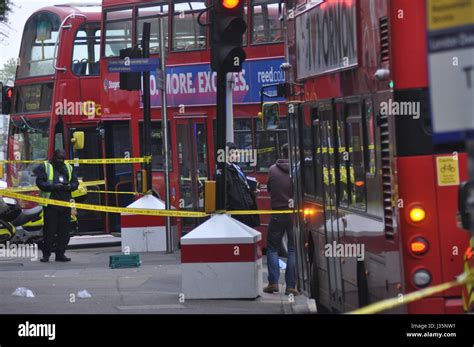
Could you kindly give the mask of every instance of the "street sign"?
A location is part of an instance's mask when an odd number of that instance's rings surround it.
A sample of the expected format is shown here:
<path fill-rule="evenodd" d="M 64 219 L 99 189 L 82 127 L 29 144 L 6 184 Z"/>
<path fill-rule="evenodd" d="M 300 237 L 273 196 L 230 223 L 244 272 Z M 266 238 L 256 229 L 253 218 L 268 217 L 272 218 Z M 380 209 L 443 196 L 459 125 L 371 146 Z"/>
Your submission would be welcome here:
<path fill-rule="evenodd" d="M 435 142 L 441 143 L 446 142 L 457 142 L 463 140 L 467 133 L 474 130 L 474 0 L 427 0 L 427 31 L 431 109 L 434 137 Z"/>
<path fill-rule="evenodd" d="M 108 63 L 108 73 L 115 72 L 119 73 L 130 72 L 143 72 L 152 71 L 161 68 L 161 63 L 159 58 L 127 58 L 122 60 L 110 61 Z"/>

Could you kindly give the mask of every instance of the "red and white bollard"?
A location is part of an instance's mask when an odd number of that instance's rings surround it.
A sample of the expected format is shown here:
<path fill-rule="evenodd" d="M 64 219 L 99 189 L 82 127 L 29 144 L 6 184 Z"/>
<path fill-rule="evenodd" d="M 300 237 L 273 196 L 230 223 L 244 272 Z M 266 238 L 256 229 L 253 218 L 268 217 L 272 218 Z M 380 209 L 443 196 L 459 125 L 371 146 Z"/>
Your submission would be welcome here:
<path fill-rule="evenodd" d="M 166 217 L 126 214 L 121 214 L 121 228 L 122 252 L 149 252 L 166 251 Z M 165 203 L 161 200 L 152 195 L 146 195 L 126 207 L 130 208 L 165 210 Z M 173 244 L 176 251 L 178 243 L 177 236 L 177 229 L 176 224 L 172 224 L 171 227 L 174 240 Z"/>
<path fill-rule="evenodd" d="M 261 233 L 224 214 L 214 216 L 181 238 L 182 286 L 183 295 L 187 299 L 257 298 L 263 291 L 262 267 L 262 254 L 260 245 Z"/>

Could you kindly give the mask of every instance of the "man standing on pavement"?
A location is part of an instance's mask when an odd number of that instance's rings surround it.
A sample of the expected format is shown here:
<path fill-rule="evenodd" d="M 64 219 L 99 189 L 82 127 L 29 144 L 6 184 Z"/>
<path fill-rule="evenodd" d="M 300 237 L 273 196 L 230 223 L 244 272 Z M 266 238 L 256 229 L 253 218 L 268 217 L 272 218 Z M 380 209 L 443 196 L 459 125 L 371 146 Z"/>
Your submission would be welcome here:
<path fill-rule="evenodd" d="M 272 214 L 270 220 L 268 229 L 267 244 L 267 255 L 268 277 L 269 284 L 262 290 L 266 293 L 276 293 L 280 290 L 278 285 L 280 272 L 279 265 L 279 257 L 278 252 L 282 242 L 283 236 L 286 232 L 288 240 L 288 258 L 285 273 L 286 290 L 284 295 L 299 295 L 296 285 L 296 259 L 294 234 L 292 218 L 292 214 Z M 271 206 L 273 210 L 288 210 L 290 201 L 293 197 L 293 188 L 291 179 L 289 174 L 288 145 L 284 144 L 281 149 L 282 159 L 278 159 L 275 164 L 270 167 L 268 175 L 267 188 L 271 198 Z"/>
<path fill-rule="evenodd" d="M 257 185 L 249 180 L 240 166 L 236 163 L 229 160 L 226 163 L 226 192 L 227 196 L 226 203 L 226 208 L 228 211 L 237 210 L 259 210 L 256 201 Z M 255 227 L 260 225 L 260 218 L 258 214 L 253 214 L 251 215 L 234 215 L 231 217 L 251 227 Z M 230 151 L 234 151 L 238 150 L 236 144 L 229 141 L 226 145 Z"/>
<path fill-rule="evenodd" d="M 50 161 L 46 161 L 34 170 L 36 177 L 36 183 L 40 191 L 40 197 L 70 202 L 71 198 L 71 192 L 77 190 L 79 184 L 73 168 L 70 164 L 65 163 L 65 152 L 61 149 L 57 149 L 54 153 Z M 51 254 L 55 235 L 57 235 L 57 246 L 55 250 L 56 256 L 55 261 L 66 262 L 72 260 L 64 255 L 70 239 L 71 227 L 71 208 L 44 204 L 43 210 L 44 214 L 44 219 L 43 238 L 44 236 L 43 257 L 39 260 L 42 262 L 48 262 Z"/>

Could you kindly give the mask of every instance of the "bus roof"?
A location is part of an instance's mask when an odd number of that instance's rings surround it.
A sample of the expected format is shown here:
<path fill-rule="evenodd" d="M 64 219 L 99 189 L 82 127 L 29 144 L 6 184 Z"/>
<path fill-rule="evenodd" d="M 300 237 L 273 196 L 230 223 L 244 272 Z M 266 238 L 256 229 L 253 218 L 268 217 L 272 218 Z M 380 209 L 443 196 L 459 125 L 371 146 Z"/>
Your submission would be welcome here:
<path fill-rule="evenodd" d="M 85 5 L 77 6 L 73 6 L 69 4 L 65 4 L 63 5 L 59 5 L 49 6 L 41 8 L 33 13 L 32 16 L 36 15 L 39 12 L 46 11 L 51 12 L 57 14 L 62 21 L 69 15 L 74 13 L 79 14 L 85 15 L 88 21 L 99 21 L 101 18 L 101 6 L 83 6 Z"/>

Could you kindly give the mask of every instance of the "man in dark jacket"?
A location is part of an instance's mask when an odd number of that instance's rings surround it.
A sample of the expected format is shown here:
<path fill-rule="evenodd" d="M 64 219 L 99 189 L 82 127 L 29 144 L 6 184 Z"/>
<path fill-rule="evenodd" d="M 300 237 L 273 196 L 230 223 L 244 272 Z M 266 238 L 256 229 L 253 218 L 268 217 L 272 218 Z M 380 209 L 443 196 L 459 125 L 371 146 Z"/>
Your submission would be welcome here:
<path fill-rule="evenodd" d="M 54 153 L 50 161 L 46 161 L 35 169 L 36 183 L 40 191 L 41 197 L 70 202 L 71 198 L 71 192 L 77 190 L 79 183 L 72 166 L 64 162 L 65 160 L 65 150 L 57 149 Z M 41 262 L 48 262 L 50 257 L 55 236 L 57 234 L 57 246 L 55 251 L 56 255 L 55 261 L 66 262 L 72 260 L 64 255 L 70 239 L 71 225 L 71 208 L 44 204 L 43 208 L 44 214 L 44 221 L 43 236 L 44 240 L 43 253 L 43 258 L 40 259 Z"/>
<path fill-rule="evenodd" d="M 256 186 L 248 180 L 241 167 L 235 163 L 227 161 L 226 166 L 226 193 L 227 197 L 226 202 L 226 210 L 230 211 L 235 210 L 258 210 L 256 202 Z M 255 227 L 260 225 L 259 215 L 233 215 L 232 217 L 251 227 Z M 230 142 L 225 145 L 229 148 L 229 152 L 233 150 L 237 150 L 237 146 L 234 143 Z"/>
<path fill-rule="evenodd" d="M 288 256 L 285 274 L 286 289 L 285 294 L 299 295 L 296 285 L 296 263 L 295 244 L 292 218 L 292 214 L 275 214 L 271 216 L 268 229 L 267 244 L 267 255 L 268 277 L 269 285 L 264 288 L 264 292 L 269 293 L 276 293 L 280 290 L 278 285 L 280 272 L 279 265 L 279 257 L 278 252 L 282 242 L 283 236 L 286 232 L 288 240 Z M 282 159 L 278 159 L 275 164 L 270 167 L 268 175 L 267 189 L 271 197 L 271 206 L 273 210 L 288 210 L 290 207 L 290 201 L 293 197 L 293 188 L 291 179 L 289 174 L 288 145 L 285 143 L 282 147 Z"/>

